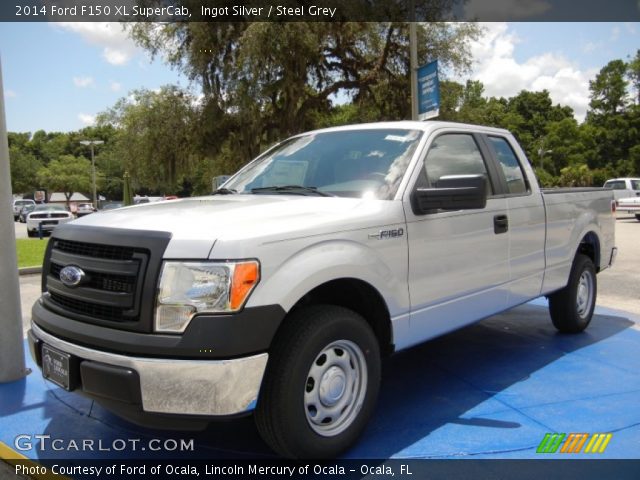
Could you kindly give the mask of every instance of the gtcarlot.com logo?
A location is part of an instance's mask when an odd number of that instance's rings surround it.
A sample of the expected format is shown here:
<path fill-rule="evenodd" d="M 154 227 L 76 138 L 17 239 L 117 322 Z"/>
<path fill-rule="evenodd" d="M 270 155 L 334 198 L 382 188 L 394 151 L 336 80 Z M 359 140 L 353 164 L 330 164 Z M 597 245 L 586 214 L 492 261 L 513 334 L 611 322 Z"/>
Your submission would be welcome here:
<path fill-rule="evenodd" d="M 14 447 L 19 451 L 35 450 L 40 451 L 123 451 L 166 451 L 170 452 L 179 451 L 194 451 L 194 439 L 149 438 L 145 439 L 135 438 L 118 438 L 106 440 L 100 439 L 78 439 L 56 438 L 46 434 L 20 434 L 14 438 Z"/>
<path fill-rule="evenodd" d="M 562 433 L 547 433 L 538 447 L 535 453 L 542 453 L 546 454 L 551 453 L 574 453 L 597 454 L 604 453 L 612 437 L 612 433 L 596 433 L 592 434 L 584 433 L 572 433 L 568 434 Z"/>

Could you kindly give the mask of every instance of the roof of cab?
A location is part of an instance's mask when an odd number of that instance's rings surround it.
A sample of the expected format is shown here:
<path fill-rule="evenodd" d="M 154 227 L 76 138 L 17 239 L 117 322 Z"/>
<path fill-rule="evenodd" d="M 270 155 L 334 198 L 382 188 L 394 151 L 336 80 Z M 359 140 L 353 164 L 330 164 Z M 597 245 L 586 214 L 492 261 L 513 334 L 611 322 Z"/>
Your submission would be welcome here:
<path fill-rule="evenodd" d="M 424 121 L 406 121 L 394 121 L 354 124 L 320 129 L 309 132 L 301 133 L 303 135 L 313 133 L 324 133 L 338 131 L 368 129 L 400 129 L 429 131 L 433 131 L 445 128 L 451 128 L 463 130 L 478 131 L 492 133 L 509 134 L 509 131 L 501 128 L 490 127 L 484 126 L 453 122 L 437 121 L 430 120 Z"/>

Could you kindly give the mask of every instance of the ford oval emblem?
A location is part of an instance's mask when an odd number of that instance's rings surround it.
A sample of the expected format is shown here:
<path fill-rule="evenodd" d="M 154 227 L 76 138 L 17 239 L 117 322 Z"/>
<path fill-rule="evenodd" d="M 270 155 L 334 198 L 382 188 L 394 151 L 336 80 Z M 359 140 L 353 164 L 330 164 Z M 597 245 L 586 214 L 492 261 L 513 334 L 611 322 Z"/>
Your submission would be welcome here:
<path fill-rule="evenodd" d="M 59 274 L 60 281 L 66 286 L 72 288 L 77 287 L 81 282 L 85 276 L 85 272 L 80 268 L 76 266 L 70 265 L 62 268 Z"/>

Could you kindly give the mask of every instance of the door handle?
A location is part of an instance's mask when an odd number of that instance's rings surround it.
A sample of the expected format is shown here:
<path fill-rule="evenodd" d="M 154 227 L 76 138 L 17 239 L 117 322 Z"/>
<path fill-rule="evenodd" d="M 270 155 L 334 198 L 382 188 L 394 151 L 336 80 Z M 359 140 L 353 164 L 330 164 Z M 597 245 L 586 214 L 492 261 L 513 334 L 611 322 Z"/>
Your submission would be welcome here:
<path fill-rule="evenodd" d="M 509 224 L 507 215 L 498 215 L 494 216 L 494 232 L 495 234 L 499 234 L 507 232 Z"/>

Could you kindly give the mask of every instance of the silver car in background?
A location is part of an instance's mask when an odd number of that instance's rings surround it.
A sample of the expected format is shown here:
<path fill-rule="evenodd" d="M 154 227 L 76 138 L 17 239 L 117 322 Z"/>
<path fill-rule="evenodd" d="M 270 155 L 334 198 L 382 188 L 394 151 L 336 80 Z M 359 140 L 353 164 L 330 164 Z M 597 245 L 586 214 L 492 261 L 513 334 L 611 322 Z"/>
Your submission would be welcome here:
<path fill-rule="evenodd" d="M 21 212 L 22 208 L 27 205 L 35 205 L 35 201 L 30 199 L 16 199 L 13 201 L 12 208 L 14 221 L 17 221 Z"/>

